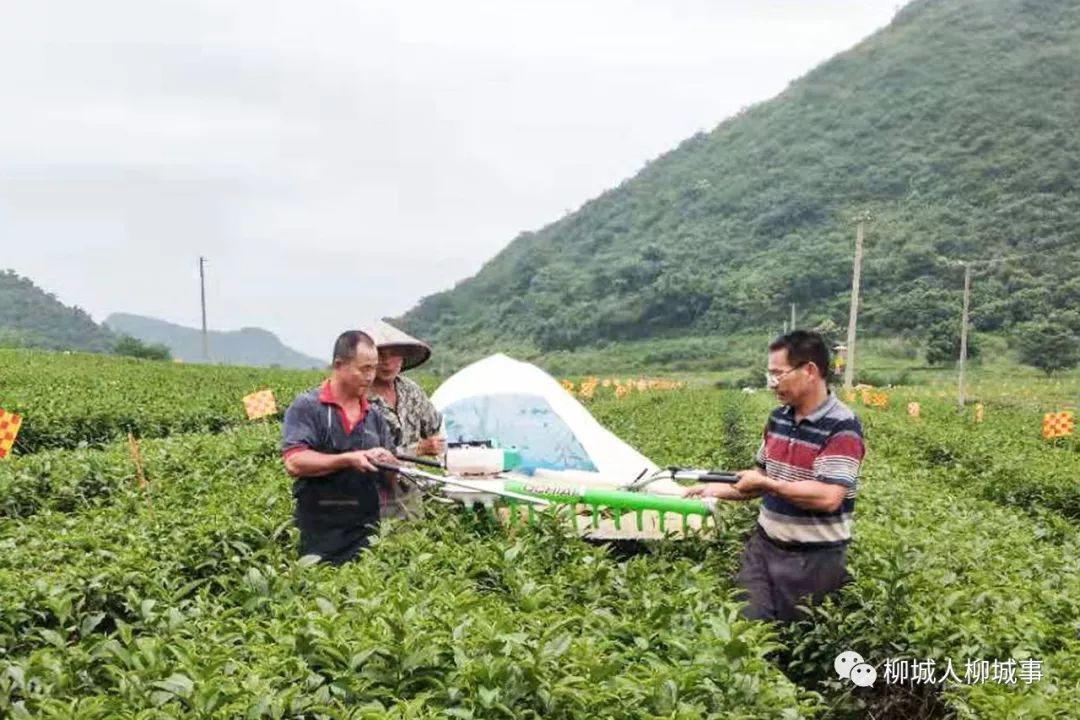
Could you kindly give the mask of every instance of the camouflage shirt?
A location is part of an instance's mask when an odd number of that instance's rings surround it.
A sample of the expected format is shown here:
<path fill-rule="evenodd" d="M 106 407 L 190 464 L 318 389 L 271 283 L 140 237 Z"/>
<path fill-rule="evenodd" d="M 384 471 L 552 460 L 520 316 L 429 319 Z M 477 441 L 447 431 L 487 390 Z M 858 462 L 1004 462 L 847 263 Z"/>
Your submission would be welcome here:
<path fill-rule="evenodd" d="M 369 399 L 387 421 L 397 453 L 415 454 L 417 441 L 438 434 L 441 427 L 442 417 L 417 383 L 406 377 L 399 375 L 394 382 L 397 398 L 397 409 L 391 408 L 382 397 L 378 396 L 373 390 L 369 392 Z"/>

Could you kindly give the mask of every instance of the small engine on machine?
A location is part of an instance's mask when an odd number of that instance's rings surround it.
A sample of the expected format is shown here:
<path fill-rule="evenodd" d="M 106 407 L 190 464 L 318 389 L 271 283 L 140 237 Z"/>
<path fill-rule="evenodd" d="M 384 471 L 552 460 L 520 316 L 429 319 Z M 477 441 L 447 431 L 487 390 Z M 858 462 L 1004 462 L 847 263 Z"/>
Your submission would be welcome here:
<path fill-rule="evenodd" d="M 448 443 L 445 455 L 444 466 L 448 473 L 465 477 L 491 477 L 512 470 L 520 465 L 521 455 L 516 450 L 497 447 L 491 440 Z"/>

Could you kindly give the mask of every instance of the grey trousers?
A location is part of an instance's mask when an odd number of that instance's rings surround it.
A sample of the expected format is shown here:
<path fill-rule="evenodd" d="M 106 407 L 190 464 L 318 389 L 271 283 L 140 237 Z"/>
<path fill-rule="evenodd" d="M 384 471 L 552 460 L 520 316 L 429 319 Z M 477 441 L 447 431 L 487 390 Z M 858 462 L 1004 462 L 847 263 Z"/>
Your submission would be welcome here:
<path fill-rule="evenodd" d="M 774 620 L 789 622 L 797 619 L 804 613 L 795 606 L 820 603 L 827 595 L 837 590 L 852 579 L 846 569 L 846 546 L 813 550 L 789 550 L 779 547 L 768 540 L 759 525 L 746 543 L 736 581 L 742 599 L 748 602 L 742 613 L 749 619 Z"/>

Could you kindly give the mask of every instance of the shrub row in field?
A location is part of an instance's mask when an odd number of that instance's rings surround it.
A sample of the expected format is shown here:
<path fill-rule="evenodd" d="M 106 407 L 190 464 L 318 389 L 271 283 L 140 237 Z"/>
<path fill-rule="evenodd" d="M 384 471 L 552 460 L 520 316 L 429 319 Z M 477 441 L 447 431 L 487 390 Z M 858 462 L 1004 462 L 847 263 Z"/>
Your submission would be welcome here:
<path fill-rule="evenodd" d="M 281 411 L 297 393 L 318 383 L 323 374 L 316 372 L 216 366 L 182 365 L 94 355 L 73 355 L 17 350 L 0 350 L 0 408 L 24 416 L 15 454 L 31 453 L 50 448 L 74 448 L 87 445 L 99 446 L 132 432 L 138 437 L 161 437 L 178 433 L 217 432 L 246 421 L 241 399 L 244 395 L 265 387 L 274 390 Z"/>
<path fill-rule="evenodd" d="M 12 458 L 0 465 L 0 519 L 28 517 L 42 510 L 76 512 L 112 502 L 140 490 L 136 466 L 127 443 L 116 442 L 101 449 L 53 450 Z M 172 483 L 181 478 L 186 487 L 200 487 L 203 475 L 209 472 L 240 478 L 252 468 L 252 462 L 279 459 L 280 425 L 272 422 L 239 427 L 220 436 L 191 434 L 141 441 L 138 450 L 151 495 L 156 491 L 159 481 Z"/>
<path fill-rule="evenodd" d="M 138 493 L 127 493 L 75 514 L 43 509 L 31 517 L 0 522 L 0 609 L 0 714 L 13 717 L 339 717 L 350 711 L 361 717 L 797 717 L 817 714 L 820 701 L 788 681 L 765 657 L 773 646 L 769 628 L 739 619 L 731 594 L 726 555 L 696 544 L 687 554 L 669 552 L 620 564 L 552 524 L 511 531 L 436 508 L 427 521 L 407 529 L 391 528 L 362 560 L 341 569 L 308 567 L 294 559 L 287 481 L 274 456 L 259 454 L 259 429 L 251 429 L 249 442 L 226 436 L 164 441 L 148 452 L 157 485 L 150 508 Z"/>
<path fill-rule="evenodd" d="M 982 498 L 989 486 L 965 484 L 950 463 L 928 463 L 925 454 L 945 445 L 968 448 L 960 432 L 981 436 L 986 446 L 1007 445 L 1016 429 L 1009 423 L 971 427 L 934 424 L 935 418 L 955 415 L 943 403 L 915 424 L 901 408 L 857 408 L 864 421 L 869 449 L 857 507 L 850 566 L 856 580 L 837 602 L 819 610 L 812 621 L 783 634 L 787 649 L 783 665 L 792 677 L 828 696 L 836 712 L 906 717 L 955 711 L 966 717 L 1068 717 L 1080 703 L 1080 561 L 1076 526 L 1051 514 L 1033 515 Z M 770 394 L 697 392 L 682 400 L 674 394 L 626 406 L 628 418 L 617 419 L 627 440 L 659 460 L 674 461 L 682 457 L 730 462 L 732 467 L 745 467 L 750 457 L 730 458 L 724 447 L 756 448 L 761 425 L 774 402 Z M 966 659 L 1041 659 L 1045 679 L 1030 685 L 985 684 L 966 687 L 888 687 L 880 680 L 874 689 L 858 689 L 837 679 L 832 665 L 836 655 L 852 648 L 878 664 L 880 679 L 885 659 L 937 659 L 940 672 L 950 658 L 963 670 Z M 727 440 L 718 425 L 738 405 L 744 441 Z M 1035 441 L 1025 444 L 1021 452 L 1042 452 L 1070 463 L 1072 459 Z M 674 457 L 664 450 L 676 446 Z"/>
<path fill-rule="evenodd" d="M 917 422 L 896 413 L 885 413 L 880 416 L 889 419 L 888 433 L 906 439 L 906 444 L 917 451 L 916 456 L 929 467 L 947 471 L 939 477 L 955 486 L 993 501 L 1031 511 L 1052 510 L 1074 521 L 1080 519 L 1080 458 L 1073 438 L 1047 442 L 1040 436 L 1041 416 L 1033 411 L 988 406 L 984 423 L 974 423 L 971 412 L 960 414 L 952 406 L 929 406 Z"/>
<path fill-rule="evenodd" d="M 391 529 L 362 561 L 340 570 L 306 567 L 292 559 L 288 485 L 276 453 L 276 428 L 271 423 L 230 433 L 143 443 L 154 489 L 152 509 L 136 491 L 125 448 L 49 453 L 16 461 L 14 469 L 50 462 L 50 482 L 34 488 L 32 470 L 13 487 L 38 498 L 0 523 L 0 714 L 103 717 L 169 716 L 336 716 L 348 708 L 370 717 L 666 717 L 815 715 L 827 712 L 817 698 L 793 685 L 763 658 L 773 646 L 768 628 L 736 618 L 730 581 L 740 536 L 753 527 L 753 504 L 730 506 L 718 541 L 663 546 L 653 555 L 619 563 L 550 526 L 514 531 L 472 523 L 466 514 L 440 512 L 410 530 Z M 912 424 L 899 408 L 862 408 L 870 450 L 858 505 L 850 563 L 856 582 L 837 599 L 785 634 L 782 666 L 795 681 L 828 697 L 833 713 L 906 716 L 952 713 L 965 717 L 1067 717 L 1080 702 L 1080 582 L 1076 527 L 1057 514 L 1031 515 L 988 498 L 989 480 L 958 482 L 954 465 L 925 461 L 934 446 L 966 451 L 960 431 L 1007 439 L 1010 425 L 936 429 L 930 418 Z M 593 403 L 598 418 L 659 463 L 736 469 L 748 465 L 772 399 L 766 394 L 678 391 Z M 884 684 L 857 690 L 834 679 L 833 657 L 853 648 L 878 665 L 897 658 L 952 660 L 961 676 L 965 659 L 1040 659 L 1044 678 L 1036 683 L 901 687 Z M 119 489 L 82 496 L 83 467 L 94 467 L 92 487 Z"/>
<path fill-rule="evenodd" d="M 295 395 L 317 385 L 325 376 L 324 372 L 224 366 L 182 365 L 97 355 L 70 355 L 20 350 L 0 350 L 0 408 L 24 416 L 15 451 L 16 456 L 51 449 L 71 449 L 86 446 L 101 447 L 130 433 L 141 438 L 163 437 L 183 433 L 214 433 L 248 422 L 242 403 L 243 396 L 260 389 L 272 389 L 278 403 L 278 420 Z M 434 389 L 435 379 L 422 373 L 414 378 L 429 392 Z"/>
<path fill-rule="evenodd" d="M 863 479 L 850 564 L 856 579 L 836 603 L 817 612 L 813 621 L 788 635 L 793 657 L 793 676 L 828 678 L 833 692 L 848 692 L 831 673 L 836 654 L 852 647 L 877 664 L 880 678 L 886 659 L 935 660 L 939 677 L 951 660 L 962 679 L 967 660 L 1040 660 L 1045 679 L 1034 683 L 967 685 L 953 682 L 927 685 L 885 686 L 846 695 L 858 706 L 864 703 L 877 710 L 911 716 L 940 704 L 968 717 L 1067 717 L 1080 702 L 1080 661 L 1075 640 L 1080 634 L 1080 559 L 1076 552 L 1078 537 L 1075 526 L 1051 516 L 1041 518 L 977 497 L 986 490 L 965 486 L 950 463 L 926 463 L 926 453 L 951 431 L 928 422 L 914 424 L 895 411 L 863 410 L 872 456 Z M 992 428 L 977 428 L 970 432 L 993 432 Z"/>

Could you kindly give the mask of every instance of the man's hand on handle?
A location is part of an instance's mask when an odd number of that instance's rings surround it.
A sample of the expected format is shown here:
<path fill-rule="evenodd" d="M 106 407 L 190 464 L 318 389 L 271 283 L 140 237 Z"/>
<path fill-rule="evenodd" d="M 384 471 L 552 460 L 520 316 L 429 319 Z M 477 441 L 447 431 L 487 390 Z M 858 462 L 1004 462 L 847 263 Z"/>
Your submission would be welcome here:
<path fill-rule="evenodd" d="M 770 481 L 766 475 L 757 469 L 738 472 L 739 481 L 733 485 L 719 482 L 699 484 L 688 488 L 684 493 L 684 497 L 715 498 L 730 500 L 748 500 L 760 496 L 767 488 Z"/>
<path fill-rule="evenodd" d="M 684 493 L 684 497 L 693 497 L 708 498 L 725 497 L 730 486 L 718 483 L 709 483 L 705 484 L 695 485 L 686 489 Z"/>
<path fill-rule="evenodd" d="M 358 470 L 369 472 L 378 472 L 379 468 L 376 467 L 375 463 L 397 466 L 399 462 L 391 451 L 380 447 L 366 450 L 353 451 L 348 454 L 351 465 Z"/>
<path fill-rule="evenodd" d="M 772 482 L 767 475 L 758 469 L 751 469 L 737 473 L 739 481 L 732 487 L 742 495 L 746 497 L 756 497 L 769 490 Z"/>

